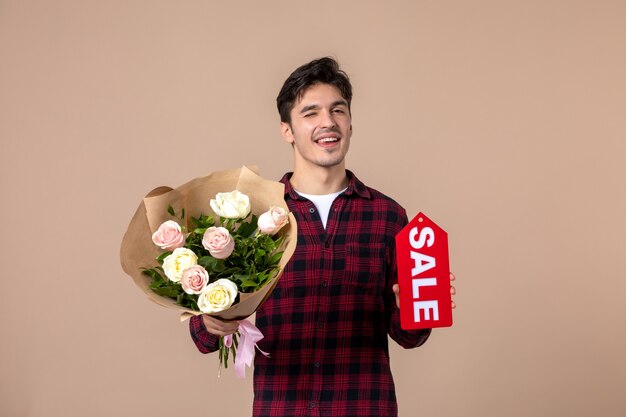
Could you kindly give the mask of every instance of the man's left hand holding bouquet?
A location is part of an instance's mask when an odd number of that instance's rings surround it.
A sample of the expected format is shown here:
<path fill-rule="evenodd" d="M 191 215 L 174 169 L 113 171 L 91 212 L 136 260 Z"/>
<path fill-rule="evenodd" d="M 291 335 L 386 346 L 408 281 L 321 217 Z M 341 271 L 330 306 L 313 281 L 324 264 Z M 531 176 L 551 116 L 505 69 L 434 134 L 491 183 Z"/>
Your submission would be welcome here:
<path fill-rule="evenodd" d="M 238 330 L 239 324 L 237 321 L 224 321 L 206 314 L 202 314 L 202 321 L 205 327 L 209 333 L 222 337 L 234 334 Z"/>

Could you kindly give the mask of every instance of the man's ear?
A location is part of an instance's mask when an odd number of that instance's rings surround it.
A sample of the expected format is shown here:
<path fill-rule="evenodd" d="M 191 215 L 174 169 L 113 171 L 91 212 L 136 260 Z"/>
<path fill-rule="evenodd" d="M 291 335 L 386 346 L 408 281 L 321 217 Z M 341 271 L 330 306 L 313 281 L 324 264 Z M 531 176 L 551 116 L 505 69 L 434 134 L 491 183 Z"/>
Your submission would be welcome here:
<path fill-rule="evenodd" d="M 288 143 L 294 144 L 294 141 L 292 129 L 289 123 L 283 122 L 280 123 L 280 128 L 281 134 L 284 140 Z"/>

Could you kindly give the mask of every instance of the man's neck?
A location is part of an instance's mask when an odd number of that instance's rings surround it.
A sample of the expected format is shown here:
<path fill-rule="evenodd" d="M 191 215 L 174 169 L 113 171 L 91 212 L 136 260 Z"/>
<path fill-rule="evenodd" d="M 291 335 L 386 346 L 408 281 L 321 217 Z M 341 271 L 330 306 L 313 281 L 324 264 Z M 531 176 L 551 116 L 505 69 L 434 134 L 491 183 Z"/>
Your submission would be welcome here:
<path fill-rule="evenodd" d="M 342 190 L 346 188 L 348 182 L 344 164 L 340 164 L 334 167 L 317 167 L 314 169 L 300 170 L 296 167 L 290 181 L 293 187 L 298 191 L 306 194 L 317 195 L 322 195 L 331 194 Z"/>

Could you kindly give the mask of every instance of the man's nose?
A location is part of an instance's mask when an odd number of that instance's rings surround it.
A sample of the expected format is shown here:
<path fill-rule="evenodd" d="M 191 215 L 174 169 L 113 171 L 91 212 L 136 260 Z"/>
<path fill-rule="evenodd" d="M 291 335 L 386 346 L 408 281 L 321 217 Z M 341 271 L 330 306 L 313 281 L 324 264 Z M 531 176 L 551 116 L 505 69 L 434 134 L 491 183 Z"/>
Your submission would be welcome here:
<path fill-rule="evenodd" d="M 330 111 L 323 111 L 321 117 L 321 123 L 322 127 L 327 128 L 333 127 L 337 125 L 336 124 L 333 113 Z"/>

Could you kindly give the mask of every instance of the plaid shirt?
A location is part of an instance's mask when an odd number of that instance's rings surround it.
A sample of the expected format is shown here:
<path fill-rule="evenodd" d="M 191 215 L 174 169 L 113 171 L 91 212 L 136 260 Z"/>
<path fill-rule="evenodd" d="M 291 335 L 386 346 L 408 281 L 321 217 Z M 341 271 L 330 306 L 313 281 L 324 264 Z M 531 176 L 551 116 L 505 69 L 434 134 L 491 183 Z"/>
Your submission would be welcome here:
<path fill-rule="evenodd" d="M 333 202 L 325 231 L 314 204 L 296 193 L 289 182 L 290 174 L 285 175 L 281 181 L 285 184 L 285 200 L 298 222 L 298 245 L 275 289 L 256 314 L 256 325 L 265 336 L 258 346 L 272 356 L 255 355 L 253 415 L 257 417 L 319 416 L 348 417 L 378 417 L 397 416 L 395 389 L 390 369 L 387 333 L 404 348 L 411 348 L 423 344 L 430 334 L 430 330 L 405 331 L 400 328 L 399 313 L 391 287 L 397 281 L 395 261 L 395 236 L 407 223 L 406 211 L 394 201 L 377 191 L 365 186 L 348 170 L 348 189 Z M 217 349 L 217 338 L 206 331 L 199 316 L 190 321 L 191 335 L 199 350 L 206 353 Z"/>

